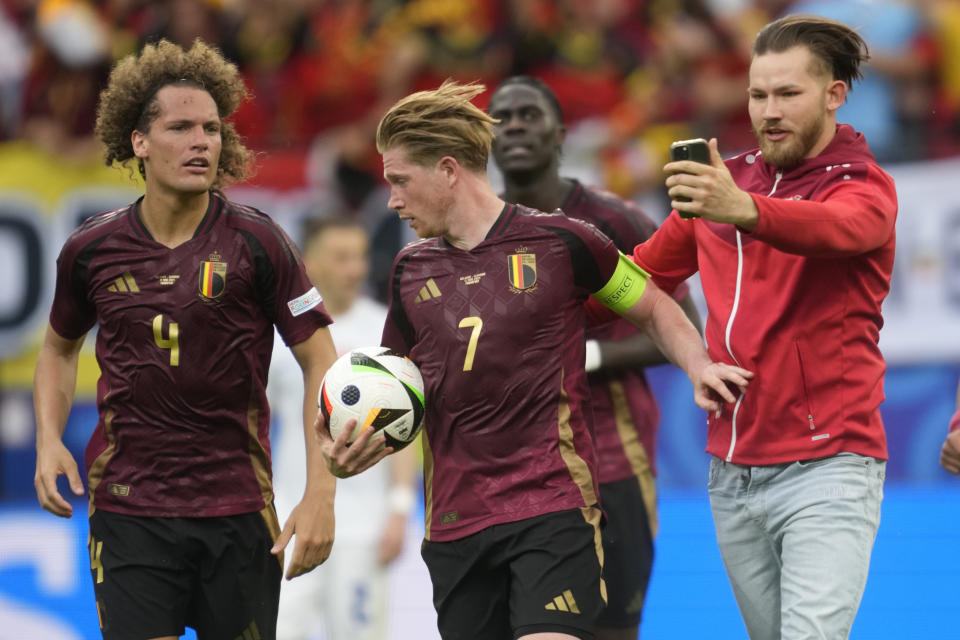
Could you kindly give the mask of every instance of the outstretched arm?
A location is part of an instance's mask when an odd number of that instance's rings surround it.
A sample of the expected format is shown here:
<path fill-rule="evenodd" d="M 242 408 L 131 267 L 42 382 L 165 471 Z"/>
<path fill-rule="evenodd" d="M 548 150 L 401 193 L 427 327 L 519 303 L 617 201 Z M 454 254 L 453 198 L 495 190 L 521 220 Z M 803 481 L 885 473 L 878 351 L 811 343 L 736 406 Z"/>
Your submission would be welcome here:
<path fill-rule="evenodd" d="M 736 399 L 728 385 L 734 385 L 743 393 L 753 373 L 743 368 L 711 361 L 700 335 L 677 303 L 656 286 L 652 281 L 648 281 L 641 297 L 628 309 L 622 312 L 623 316 L 646 331 L 656 344 L 661 352 L 688 375 L 694 387 L 694 399 L 697 405 L 708 411 L 720 411 L 724 402 L 734 403 Z"/>
<path fill-rule="evenodd" d="M 889 242 L 895 223 L 898 205 L 892 178 L 873 165 L 860 165 L 844 170 L 848 179 L 839 179 L 814 201 L 787 199 L 748 193 L 739 187 L 719 154 L 716 138 L 709 142 L 712 163 L 706 164 L 686 160 L 668 163 L 663 170 L 669 174 L 666 183 L 673 207 L 691 217 L 699 217 L 716 222 L 734 224 L 781 251 L 799 255 L 826 257 L 858 255 L 879 248 Z M 690 198 L 689 203 L 677 200 L 678 195 Z"/>
<path fill-rule="evenodd" d="M 344 429 L 335 442 L 330 438 L 317 407 L 317 399 L 324 374 L 336 358 L 336 352 L 328 328 L 317 329 L 309 339 L 290 347 L 303 372 L 304 382 L 304 398 L 303 411 L 307 472 L 307 480 L 303 498 L 291 513 L 272 550 L 276 554 L 280 554 L 295 534 L 296 539 L 292 558 L 286 573 L 287 580 L 306 573 L 325 561 L 331 552 L 334 539 L 334 501 L 336 477 L 346 477 L 370 467 L 393 449 L 383 449 L 383 437 L 371 438 L 369 429 L 348 447 L 347 442 L 353 428 Z"/>
<path fill-rule="evenodd" d="M 668 363 L 669 359 L 663 354 L 650 336 L 642 332 L 638 332 L 624 338 L 611 340 L 587 340 L 587 371 L 614 371 L 622 369 L 636 369 Z M 700 315 L 690 295 L 687 293 L 677 301 L 685 315 L 698 331 L 702 332 Z M 595 354 L 591 363 L 591 351 Z"/>
<path fill-rule="evenodd" d="M 302 499 L 291 512 L 272 550 L 274 554 L 281 554 L 289 541 L 295 536 L 294 550 L 285 575 L 288 580 L 311 570 L 326 560 L 332 549 L 334 538 L 334 511 L 335 479 L 328 471 L 319 444 L 312 434 L 312 425 L 317 412 L 316 400 L 323 375 L 336 358 L 336 352 L 327 328 L 317 330 L 311 337 L 290 347 L 303 373 L 304 391 L 303 415 L 306 458 L 306 484 Z"/>
<path fill-rule="evenodd" d="M 83 495 L 84 489 L 75 460 L 63 443 L 62 438 L 75 392 L 79 355 L 85 336 L 72 340 L 62 337 L 48 326 L 38 357 L 34 378 L 34 399 L 37 427 L 36 437 L 37 459 L 34 483 L 39 503 L 45 510 L 62 517 L 71 517 L 73 512 L 71 504 L 64 499 L 57 489 L 57 477 L 63 474 L 67 477 L 71 490 L 77 496 Z"/>

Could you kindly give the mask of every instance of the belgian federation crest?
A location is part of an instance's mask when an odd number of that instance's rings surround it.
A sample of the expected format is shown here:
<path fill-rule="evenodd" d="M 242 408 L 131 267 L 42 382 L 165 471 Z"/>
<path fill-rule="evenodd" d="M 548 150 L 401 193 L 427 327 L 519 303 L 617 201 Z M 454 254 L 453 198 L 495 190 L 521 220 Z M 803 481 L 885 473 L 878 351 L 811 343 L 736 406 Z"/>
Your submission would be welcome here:
<path fill-rule="evenodd" d="M 511 287 L 516 290 L 523 290 L 528 289 L 536 283 L 537 276 L 536 271 L 536 258 L 535 254 L 529 253 L 515 253 L 507 257 L 508 263 L 508 277 Z"/>
<path fill-rule="evenodd" d="M 200 271 L 199 287 L 201 295 L 205 298 L 212 299 L 218 297 L 224 293 L 227 268 L 227 262 L 202 261 Z"/>

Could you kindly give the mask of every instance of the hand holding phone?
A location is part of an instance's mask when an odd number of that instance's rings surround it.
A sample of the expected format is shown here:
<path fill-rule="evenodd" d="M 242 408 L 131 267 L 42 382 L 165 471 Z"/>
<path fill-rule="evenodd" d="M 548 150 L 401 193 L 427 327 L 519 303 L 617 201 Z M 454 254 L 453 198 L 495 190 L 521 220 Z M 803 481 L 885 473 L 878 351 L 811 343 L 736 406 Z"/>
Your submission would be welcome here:
<path fill-rule="evenodd" d="M 673 142 L 670 146 L 669 155 L 671 162 L 683 160 L 690 160 L 706 164 L 710 164 L 710 153 L 707 141 L 702 138 L 694 138 L 696 139 L 682 140 Z M 677 213 L 684 218 L 693 218 L 698 216 L 680 211 Z M 677 196 L 676 200 L 682 202 L 691 202 L 690 198 L 683 196 Z"/>

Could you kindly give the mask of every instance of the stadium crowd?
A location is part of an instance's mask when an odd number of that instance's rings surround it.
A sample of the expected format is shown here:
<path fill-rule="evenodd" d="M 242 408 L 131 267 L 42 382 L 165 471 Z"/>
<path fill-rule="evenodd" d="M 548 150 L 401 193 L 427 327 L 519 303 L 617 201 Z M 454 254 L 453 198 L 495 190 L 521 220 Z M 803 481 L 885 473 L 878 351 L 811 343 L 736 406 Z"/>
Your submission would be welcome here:
<path fill-rule="evenodd" d="M 320 141 L 330 153 L 331 171 L 347 204 L 358 206 L 380 181 L 380 166 L 372 145 L 373 127 L 387 106 L 410 91 L 437 86 L 444 78 L 485 82 L 490 88 L 509 75 L 528 74 L 544 79 L 556 92 L 570 126 L 586 133 L 571 139 L 566 153 L 592 159 L 605 186 L 627 198 L 662 185 L 661 169 L 670 140 L 698 135 L 719 137 L 727 154 L 753 145 L 746 109 L 746 75 L 751 39 L 761 25 L 786 12 L 815 11 L 827 3 L 831 11 L 849 10 L 872 48 L 868 74 L 877 86 L 862 89 L 874 122 L 864 125 L 880 162 L 898 162 L 960 154 L 960 5 L 950 0 L 833 0 L 828 3 L 794 0 L 279 0 L 0 0 L 0 140 L 27 139 L 65 159 L 95 155 L 92 133 L 97 96 L 113 61 L 160 37 L 188 46 L 196 37 L 217 45 L 240 69 L 254 98 L 235 116 L 236 125 L 250 147 L 270 154 L 274 180 L 310 170 L 305 159 Z M 851 104 L 847 120 L 858 124 Z M 889 110 L 876 108 L 885 99 Z"/>

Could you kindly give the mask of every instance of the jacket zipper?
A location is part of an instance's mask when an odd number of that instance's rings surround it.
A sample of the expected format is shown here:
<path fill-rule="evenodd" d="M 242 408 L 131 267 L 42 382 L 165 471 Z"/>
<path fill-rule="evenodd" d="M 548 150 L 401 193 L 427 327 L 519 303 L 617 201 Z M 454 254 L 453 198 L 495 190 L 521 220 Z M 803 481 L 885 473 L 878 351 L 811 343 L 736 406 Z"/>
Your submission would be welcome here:
<path fill-rule="evenodd" d="M 725 331 L 725 345 L 728 353 L 737 366 L 742 366 L 734 354 L 731 343 L 731 336 L 733 324 L 738 310 L 741 294 L 743 266 L 743 251 L 741 231 L 735 227 L 738 260 L 734 301 Z M 736 401 L 733 411 L 731 422 L 731 440 L 725 461 L 730 462 L 736 445 L 737 437 L 737 419 L 744 395 L 741 391 Z M 778 170 L 772 188 L 766 197 L 772 197 L 776 191 L 783 174 L 782 170 Z"/>
<path fill-rule="evenodd" d="M 799 341 L 795 341 L 794 344 L 798 362 L 801 379 L 801 383 L 808 411 L 808 423 L 811 431 L 815 430 L 816 426 L 814 420 L 812 408 L 812 403 L 810 399 L 810 393 L 807 385 L 804 361 Z"/>

